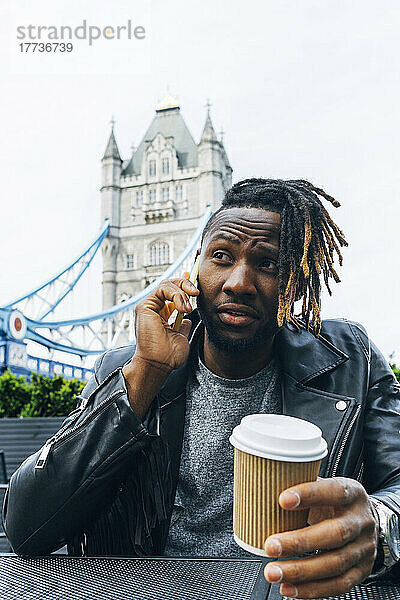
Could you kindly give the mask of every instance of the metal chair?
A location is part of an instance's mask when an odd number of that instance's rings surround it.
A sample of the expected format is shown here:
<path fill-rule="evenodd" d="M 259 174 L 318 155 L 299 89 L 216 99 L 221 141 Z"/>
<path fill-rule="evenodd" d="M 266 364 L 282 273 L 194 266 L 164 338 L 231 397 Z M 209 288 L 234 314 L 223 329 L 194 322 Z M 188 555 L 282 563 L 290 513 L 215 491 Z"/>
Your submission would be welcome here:
<path fill-rule="evenodd" d="M 9 478 L 8 480 L 7 473 L 6 464 L 4 451 L 0 449 L 0 466 L 1 480 L 0 484 L 8 484 Z"/>
<path fill-rule="evenodd" d="M 0 492 L 1 496 L 0 507 L 1 512 L 2 501 L 3 496 L 4 498 L 5 490 L 7 489 L 9 480 L 7 474 L 6 464 L 4 451 L 0 449 Z M 3 540 L 6 540 L 6 535 L 4 531 L 0 527 L 0 555 L 2 549 L 10 550 L 9 545 Z"/>

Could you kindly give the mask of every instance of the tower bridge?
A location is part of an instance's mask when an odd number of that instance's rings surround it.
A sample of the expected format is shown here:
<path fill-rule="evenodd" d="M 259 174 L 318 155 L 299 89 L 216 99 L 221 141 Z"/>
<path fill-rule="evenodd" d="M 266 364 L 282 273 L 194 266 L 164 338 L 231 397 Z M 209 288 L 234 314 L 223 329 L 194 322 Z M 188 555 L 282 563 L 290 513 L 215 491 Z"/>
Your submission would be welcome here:
<path fill-rule="evenodd" d="M 182 117 L 178 101 L 168 93 L 157 106 L 155 115 L 138 147 L 132 147 L 130 156 L 123 161 L 118 148 L 113 121 L 102 162 L 102 181 L 101 194 L 102 224 L 99 232 L 80 254 L 54 276 L 32 290 L 0 307 L 0 373 L 8 368 L 15 373 L 29 376 L 32 371 L 50 375 L 59 374 L 84 380 L 90 377 L 95 358 L 109 348 L 135 343 L 134 322 L 135 306 L 164 279 L 181 275 L 191 269 L 203 230 L 213 211 L 220 206 L 224 193 L 231 184 L 231 169 L 222 140 L 217 137 L 212 122 L 208 103 L 205 123 L 198 145 L 194 140 Z M 66 299 L 77 293 L 77 284 L 87 275 L 100 248 L 103 259 L 103 311 L 83 317 L 64 319 L 57 318 L 58 309 Z"/>
<path fill-rule="evenodd" d="M 155 289 L 162 279 L 178 276 L 190 270 L 204 227 L 212 213 L 211 208 L 207 207 L 206 211 L 189 243 L 175 261 L 143 290 L 135 295 L 99 313 L 80 318 L 56 321 L 49 318 L 55 309 L 74 289 L 80 278 L 89 267 L 109 231 L 109 221 L 105 222 L 95 241 L 86 248 L 77 259 L 51 279 L 28 293 L 8 303 L 0 308 L 0 369 L 10 368 L 14 373 L 26 375 L 33 371 L 51 375 L 62 374 L 67 377 L 87 378 L 92 371 L 89 359 L 111 348 L 135 342 L 134 315 L 136 305 L 149 293 Z M 35 357 L 28 353 L 27 348 L 29 341 L 35 342 L 48 349 L 50 358 Z M 74 355 L 80 357 L 80 365 L 75 365 L 53 358 L 56 351 L 65 355 Z"/>

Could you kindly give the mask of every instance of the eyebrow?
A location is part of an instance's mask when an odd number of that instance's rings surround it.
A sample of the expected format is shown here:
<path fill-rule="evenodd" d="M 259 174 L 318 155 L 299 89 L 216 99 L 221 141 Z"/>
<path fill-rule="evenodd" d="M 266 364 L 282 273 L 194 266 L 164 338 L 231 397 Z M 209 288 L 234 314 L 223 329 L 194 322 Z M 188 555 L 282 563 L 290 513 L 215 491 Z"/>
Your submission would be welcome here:
<path fill-rule="evenodd" d="M 237 245 L 241 244 L 240 243 L 240 239 L 238 237 L 221 232 L 212 237 L 210 241 L 211 242 L 213 242 L 218 240 L 221 239 L 231 242 Z"/>
<path fill-rule="evenodd" d="M 221 239 L 232 243 L 236 245 L 240 245 L 240 240 L 237 236 L 226 234 L 228 233 L 220 232 L 210 239 L 210 243 L 215 242 Z M 257 246 L 264 250 L 272 251 L 276 252 L 276 248 L 274 246 L 270 245 L 265 241 L 253 240 L 251 247 Z"/>

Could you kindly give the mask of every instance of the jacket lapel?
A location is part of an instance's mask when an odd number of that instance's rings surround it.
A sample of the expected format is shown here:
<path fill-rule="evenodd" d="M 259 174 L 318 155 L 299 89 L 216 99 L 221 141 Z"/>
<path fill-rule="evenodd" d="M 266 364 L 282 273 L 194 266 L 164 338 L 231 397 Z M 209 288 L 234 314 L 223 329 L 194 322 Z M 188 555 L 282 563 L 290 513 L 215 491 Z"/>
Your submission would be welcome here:
<path fill-rule="evenodd" d="M 326 476 L 332 471 L 339 443 L 343 436 L 348 423 L 357 408 L 357 402 L 353 397 L 340 395 L 322 389 L 318 380 L 341 365 L 349 359 L 348 355 L 332 344 L 322 335 L 318 338 L 306 330 L 297 330 L 291 326 L 284 326 L 276 336 L 274 347 L 279 358 L 282 370 L 282 413 L 312 422 L 320 428 L 328 446 L 328 455 L 322 460 L 320 474 Z"/>
<path fill-rule="evenodd" d="M 334 394 L 302 384 L 290 377 L 287 373 L 282 373 L 282 413 L 305 420 L 318 426 L 321 430 L 328 447 L 328 455 L 322 460 L 320 472 L 321 476 L 330 476 L 340 441 L 343 437 L 348 423 L 359 405 L 353 397 Z"/>
<path fill-rule="evenodd" d="M 282 327 L 276 336 L 274 344 L 274 349 L 278 356 L 283 369 L 290 377 L 299 382 L 304 384 L 317 377 L 337 367 L 346 361 L 350 357 L 321 335 L 318 339 L 311 333 L 305 330 L 297 330 L 291 325 L 287 325 Z"/>

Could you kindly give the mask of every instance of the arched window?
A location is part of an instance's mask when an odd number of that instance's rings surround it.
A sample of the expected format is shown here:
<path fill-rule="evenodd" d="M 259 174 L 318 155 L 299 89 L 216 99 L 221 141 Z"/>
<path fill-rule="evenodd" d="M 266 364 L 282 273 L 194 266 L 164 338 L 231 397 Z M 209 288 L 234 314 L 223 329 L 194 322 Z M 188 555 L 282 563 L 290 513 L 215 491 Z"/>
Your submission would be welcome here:
<path fill-rule="evenodd" d="M 133 254 L 127 254 L 126 257 L 126 269 L 135 269 L 135 255 Z"/>
<path fill-rule="evenodd" d="M 162 174 L 164 175 L 169 174 L 170 170 L 170 165 L 169 158 L 167 157 L 163 158 L 162 159 Z"/>
<path fill-rule="evenodd" d="M 156 160 L 152 159 L 150 160 L 149 161 L 149 176 L 156 176 Z"/>
<path fill-rule="evenodd" d="M 150 265 L 160 265 L 169 264 L 169 247 L 168 243 L 158 241 L 151 244 L 149 248 L 149 259 Z"/>
<path fill-rule="evenodd" d="M 141 207 L 143 203 L 143 189 L 136 191 L 136 207 Z"/>
<path fill-rule="evenodd" d="M 179 202 L 182 201 L 183 197 L 183 189 L 182 185 L 177 185 L 175 188 L 175 200 Z"/>

